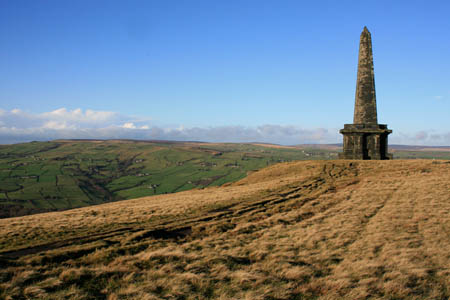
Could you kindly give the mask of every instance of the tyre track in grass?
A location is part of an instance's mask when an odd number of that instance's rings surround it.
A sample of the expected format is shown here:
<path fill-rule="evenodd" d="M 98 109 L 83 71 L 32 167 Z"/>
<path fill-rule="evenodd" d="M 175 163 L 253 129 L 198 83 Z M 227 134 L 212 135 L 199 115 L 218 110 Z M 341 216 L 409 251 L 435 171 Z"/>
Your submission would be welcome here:
<path fill-rule="evenodd" d="M 298 209 L 306 203 L 315 199 L 323 193 L 327 193 L 331 190 L 327 187 L 319 194 L 314 197 L 310 197 L 310 194 L 316 192 L 325 185 L 328 181 L 323 177 L 331 177 L 324 173 L 317 177 L 309 178 L 304 181 L 282 187 L 266 196 L 261 200 L 251 201 L 245 201 L 228 206 L 222 211 L 215 210 L 202 217 L 195 216 L 168 222 L 155 224 L 148 228 L 136 226 L 137 227 L 127 227 L 90 235 L 86 237 L 75 237 L 59 241 L 47 243 L 36 246 L 19 249 L 0 253 L 0 257 L 16 259 L 26 255 L 34 254 L 69 246 L 69 245 L 90 243 L 107 238 L 130 235 L 137 232 L 141 232 L 139 241 L 145 238 L 162 238 L 166 231 L 168 238 L 176 237 L 179 229 L 184 232 L 191 232 L 194 226 L 202 226 L 211 221 L 218 221 L 221 223 L 227 223 L 232 218 L 239 217 L 234 221 L 247 218 L 252 215 L 262 213 L 266 211 L 270 208 L 278 208 L 271 214 L 292 209 L 290 206 L 282 207 L 281 204 L 293 200 L 295 201 L 302 198 L 301 204 L 295 203 Z M 337 173 L 342 175 L 344 170 L 340 169 Z M 189 234 L 182 234 L 177 237 L 185 237 Z M 329 184 L 333 184 L 334 180 L 328 180 Z M 305 219 L 311 217 L 305 215 Z M 259 217 L 254 215 L 252 218 Z"/>

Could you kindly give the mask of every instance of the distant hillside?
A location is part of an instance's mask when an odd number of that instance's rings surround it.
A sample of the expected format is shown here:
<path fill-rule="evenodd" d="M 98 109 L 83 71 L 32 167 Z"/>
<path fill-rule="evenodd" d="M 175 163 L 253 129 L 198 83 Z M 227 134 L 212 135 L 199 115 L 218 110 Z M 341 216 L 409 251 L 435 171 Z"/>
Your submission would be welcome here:
<path fill-rule="evenodd" d="M 139 197 L 169 193 L 211 186 L 217 186 L 244 178 L 247 174 L 276 163 L 299 160 L 323 160 L 336 159 L 341 149 L 341 145 L 307 145 L 287 146 L 259 143 L 248 143 L 242 144 L 162 141 L 109 140 L 58 140 L 50 142 L 35 142 L 0 146 L 0 218 L 24 215 L 41 212 L 62 210 Z M 393 146 L 392 150 L 396 159 L 415 159 L 419 158 L 442 159 L 450 159 L 450 148 L 440 147 Z"/>
<path fill-rule="evenodd" d="M 389 152 L 394 153 L 394 159 L 450 159 L 450 146 L 427 146 L 405 145 L 398 145 L 394 144 L 389 146 Z M 341 151 L 342 147 L 342 144 L 301 144 L 293 146 L 300 149 L 322 150 L 331 151 L 336 153 Z"/>
<path fill-rule="evenodd" d="M 389 150 L 398 151 L 427 151 L 446 152 L 450 151 L 450 146 L 429 146 L 411 145 L 407 145 L 389 144 Z M 338 150 L 342 149 L 342 144 L 337 143 L 339 144 L 299 144 L 292 147 L 302 148 L 306 148 L 329 149 Z"/>
<path fill-rule="evenodd" d="M 389 148 L 395 150 L 400 151 L 398 150 L 415 151 L 450 151 L 450 146 L 428 146 L 408 145 L 399 145 L 393 144 L 395 145 L 390 145 Z"/>
<path fill-rule="evenodd" d="M 445 160 L 335 161 L 305 161 L 278 164 L 253 173 L 240 181 L 222 186 L 122 201 L 78 209 L 0 220 L 0 299 L 279 299 L 449 299 L 450 295 L 450 198 L 450 162 Z"/>
<path fill-rule="evenodd" d="M 145 196 L 168 193 L 210 186 L 216 186 L 241 179 L 248 173 L 279 162 L 306 159 L 327 159 L 334 158 L 338 155 L 330 151 L 315 150 L 307 151 L 295 148 L 270 145 L 236 144 L 213 144 L 193 142 L 113 140 L 108 141 L 94 140 L 58 140 L 51 142 L 37 142 L 0 146 L 0 217 L 20 216 L 32 213 L 59 210 Z"/>

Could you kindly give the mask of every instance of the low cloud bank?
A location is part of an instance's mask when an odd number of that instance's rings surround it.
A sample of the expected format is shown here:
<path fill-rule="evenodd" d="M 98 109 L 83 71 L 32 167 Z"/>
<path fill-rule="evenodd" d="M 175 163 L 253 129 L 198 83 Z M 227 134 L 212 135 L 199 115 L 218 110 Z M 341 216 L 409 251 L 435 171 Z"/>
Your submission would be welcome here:
<path fill-rule="evenodd" d="M 450 132 L 438 132 L 434 130 L 430 130 L 428 131 L 420 131 L 413 133 L 404 133 L 400 132 L 395 134 L 390 137 L 389 142 L 391 144 L 416 145 L 433 146 L 450 146 Z"/>
<path fill-rule="evenodd" d="M 323 128 L 307 129 L 289 125 L 263 125 L 254 127 L 236 126 L 194 127 L 187 128 L 182 126 L 176 127 L 166 127 L 151 125 L 151 120 L 122 115 L 117 112 L 85 110 L 80 109 L 70 110 L 62 108 L 56 110 L 39 114 L 28 113 L 18 109 L 7 111 L 0 109 L 0 144 L 4 144 L 34 141 L 43 141 L 57 139 L 124 139 L 197 141 L 214 142 L 260 142 L 290 145 L 308 143 L 338 143 L 342 141 L 342 136 L 338 133 L 338 129 L 327 129 Z M 393 135 L 390 142 L 400 144 L 443 145 L 450 145 L 450 133 L 428 133 L 424 131 L 409 135 L 400 133 Z"/>

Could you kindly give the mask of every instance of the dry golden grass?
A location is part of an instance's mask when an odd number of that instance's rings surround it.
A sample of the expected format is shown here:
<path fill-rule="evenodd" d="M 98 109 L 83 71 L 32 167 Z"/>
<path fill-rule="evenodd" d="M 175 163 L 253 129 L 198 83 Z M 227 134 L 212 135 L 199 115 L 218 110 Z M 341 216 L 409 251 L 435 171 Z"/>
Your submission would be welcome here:
<path fill-rule="evenodd" d="M 311 161 L 281 164 L 264 169 L 232 185 L 131 200 L 56 213 L 50 213 L 0 220 L 0 299 L 317 299 L 449 299 L 450 293 L 450 168 L 448 161 L 410 160 L 406 161 Z"/>

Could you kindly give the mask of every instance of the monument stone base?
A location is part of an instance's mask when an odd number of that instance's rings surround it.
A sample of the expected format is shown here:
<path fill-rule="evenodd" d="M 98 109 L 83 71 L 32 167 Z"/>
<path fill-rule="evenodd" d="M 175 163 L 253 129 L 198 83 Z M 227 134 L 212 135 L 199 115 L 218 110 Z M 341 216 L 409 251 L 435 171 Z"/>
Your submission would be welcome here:
<path fill-rule="evenodd" d="M 343 129 L 340 130 L 341 135 L 342 133 L 344 138 L 343 145 L 343 152 L 339 154 L 339 158 L 344 159 L 382 160 L 393 159 L 393 155 L 388 153 L 388 135 L 393 132 L 387 128 L 387 125 L 383 124 L 345 124 Z"/>

